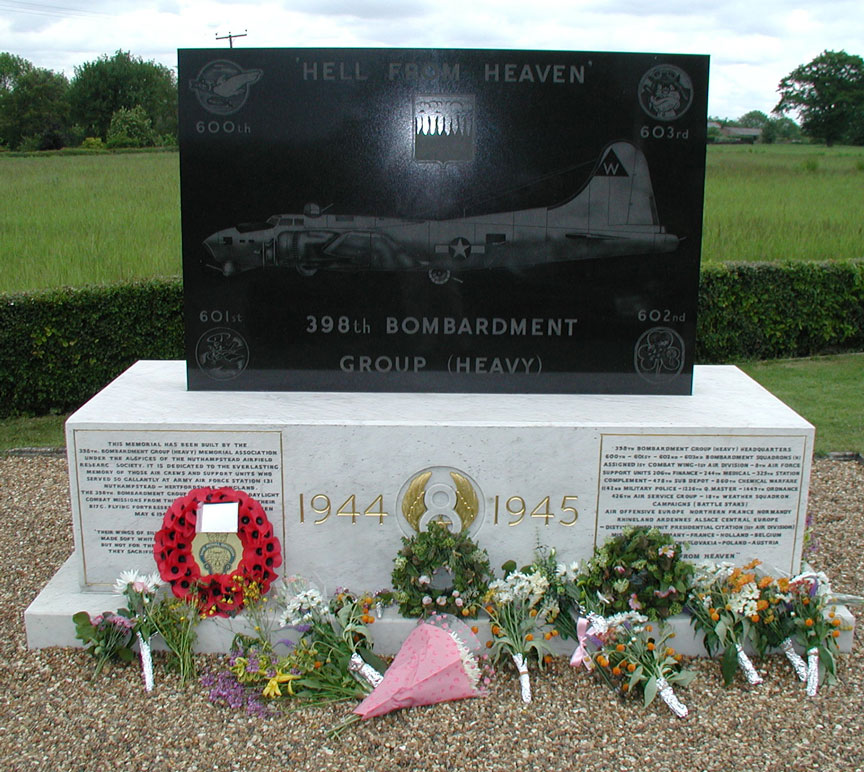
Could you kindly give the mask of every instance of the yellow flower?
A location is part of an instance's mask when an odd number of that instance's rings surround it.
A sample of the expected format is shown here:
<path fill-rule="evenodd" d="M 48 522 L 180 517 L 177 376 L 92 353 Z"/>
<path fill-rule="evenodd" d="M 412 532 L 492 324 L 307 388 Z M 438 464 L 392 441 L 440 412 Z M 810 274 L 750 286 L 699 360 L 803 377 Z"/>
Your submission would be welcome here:
<path fill-rule="evenodd" d="M 278 673 L 275 677 L 270 679 L 262 692 L 263 696 L 272 698 L 282 696 L 282 692 L 278 684 L 287 683 L 287 690 L 290 695 L 294 695 L 292 681 L 301 677 L 299 675 Z"/>

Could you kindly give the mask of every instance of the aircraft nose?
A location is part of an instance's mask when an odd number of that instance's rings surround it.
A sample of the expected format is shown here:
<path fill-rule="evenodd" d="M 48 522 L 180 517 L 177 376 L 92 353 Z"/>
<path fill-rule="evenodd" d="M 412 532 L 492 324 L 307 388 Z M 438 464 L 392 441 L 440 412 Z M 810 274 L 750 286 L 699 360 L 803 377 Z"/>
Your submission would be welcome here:
<path fill-rule="evenodd" d="M 224 251 L 223 247 L 229 247 L 233 245 L 233 237 L 226 231 L 220 231 L 211 235 L 204 240 L 203 245 L 213 257 L 218 259 L 220 253 Z"/>

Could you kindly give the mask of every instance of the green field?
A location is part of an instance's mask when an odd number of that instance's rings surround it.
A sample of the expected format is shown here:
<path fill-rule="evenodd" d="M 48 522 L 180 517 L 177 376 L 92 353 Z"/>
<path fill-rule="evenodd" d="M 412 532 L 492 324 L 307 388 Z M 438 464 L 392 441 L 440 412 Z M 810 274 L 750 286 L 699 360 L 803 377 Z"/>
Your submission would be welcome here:
<path fill-rule="evenodd" d="M 180 275 L 179 168 L 177 153 L 132 153 L 126 154 L 25 156 L 0 155 L 0 292 L 122 281 L 138 277 Z M 708 151 L 703 258 L 705 263 L 733 260 L 812 260 L 864 257 L 864 148 L 804 146 L 755 146 L 709 146 Z"/>
<path fill-rule="evenodd" d="M 178 154 L 174 152 L 34 157 L 0 157 L 0 292 L 117 282 L 140 277 L 179 275 L 181 270 Z"/>
<path fill-rule="evenodd" d="M 844 259 L 864 257 L 864 147 L 823 147 L 802 145 L 748 146 L 721 146 L 708 147 L 706 192 L 703 233 L 703 262 Z"/>

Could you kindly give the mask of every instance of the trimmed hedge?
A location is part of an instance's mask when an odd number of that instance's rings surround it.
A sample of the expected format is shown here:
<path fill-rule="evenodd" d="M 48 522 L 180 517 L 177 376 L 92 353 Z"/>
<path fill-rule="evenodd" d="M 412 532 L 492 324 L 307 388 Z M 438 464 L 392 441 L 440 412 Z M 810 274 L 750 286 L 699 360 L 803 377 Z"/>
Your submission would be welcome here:
<path fill-rule="evenodd" d="M 137 282 L 133 284 L 0 296 L 0 417 L 70 411 L 79 406 L 138 359 L 183 359 L 182 285 L 179 279 Z M 864 259 L 843 262 L 735 263 L 707 266 L 701 272 L 697 329 L 697 361 L 710 363 L 802 356 L 846 350 L 864 350 Z"/>
<path fill-rule="evenodd" d="M 704 268 L 701 272 L 697 321 L 697 361 L 715 363 L 806 356 L 843 350 L 864 350 L 864 259 L 839 262 L 729 263 Z"/>
<path fill-rule="evenodd" d="M 175 279 L 142 281 L 129 284 L 6 295 L 0 297 L 0 417 L 25 414 L 38 415 L 68 411 L 79 406 L 138 359 L 183 359 L 182 283 Z"/>

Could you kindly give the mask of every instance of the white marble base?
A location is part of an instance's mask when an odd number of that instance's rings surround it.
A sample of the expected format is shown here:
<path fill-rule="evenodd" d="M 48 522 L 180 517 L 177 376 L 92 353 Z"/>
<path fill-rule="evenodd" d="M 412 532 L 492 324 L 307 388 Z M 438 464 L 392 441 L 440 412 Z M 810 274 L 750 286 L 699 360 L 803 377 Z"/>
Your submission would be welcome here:
<path fill-rule="evenodd" d="M 76 638 L 71 616 L 79 611 L 86 611 L 92 615 L 108 611 L 115 611 L 124 599 L 111 593 L 83 592 L 78 589 L 75 560 L 73 555 L 66 562 L 25 612 L 28 648 L 42 648 L 56 646 L 73 647 L 82 645 Z M 227 652 L 235 634 L 251 632 L 241 615 L 234 619 L 211 619 L 201 622 L 197 629 L 197 651 L 204 653 Z M 376 652 L 385 656 L 394 655 L 418 621 L 402 618 L 393 607 L 384 610 L 383 616 L 371 625 Z M 667 620 L 677 636 L 670 644 L 685 656 L 706 656 L 701 635 L 695 632 L 686 615 L 680 614 Z M 837 641 L 841 652 L 851 652 L 855 619 L 846 607 L 840 605 L 836 612 L 842 623 L 841 634 Z M 549 641 L 554 653 L 560 656 L 570 656 L 577 643 L 559 638 Z M 484 643 L 492 638 L 486 618 L 466 622 L 479 628 L 478 637 Z M 159 649 L 159 640 L 154 640 L 154 647 Z"/>
<path fill-rule="evenodd" d="M 188 392 L 183 361 L 139 361 L 70 417 L 66 429 L 76 555 L 63 571 L 76 571 L 75 591 L 105 592 L 123 569 L 154 572 L 153 537 L 172 501 L 194 488 L 228 486 L 247 491 L 262 503 L 284 548 L 280 575 L 303 575 L 327 594 L 342 585 L 360 593 L 390 586 L 393 560 L 404 538 L 438 518 L 468 527 L 469 535 L 488 552 L 493 571 L 512 558 L 520 565 L 531 562 L 536 545 L 552 546 L 565 563 L 590 557 L 596 545 L 629 524 L 652 524 L 688 544 L 691 559 L 745 562 L 755 557 L 776 569 L 795 574 L 800 566 L 814 428 L 735 366 L 696 366 L 693 396 L 303 393 L 299 392 Z M 36 613 L 28 614 L 28 637 L 44 646 L 47 638 L 29 630 Z M 64 607 L 84 605 L 85 592 Z"/>

